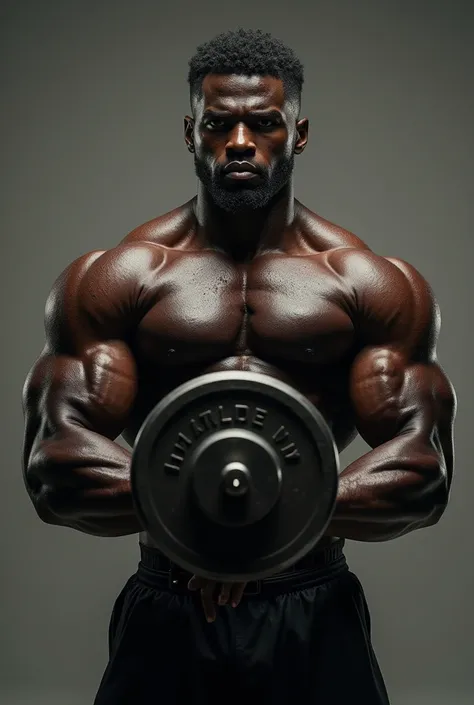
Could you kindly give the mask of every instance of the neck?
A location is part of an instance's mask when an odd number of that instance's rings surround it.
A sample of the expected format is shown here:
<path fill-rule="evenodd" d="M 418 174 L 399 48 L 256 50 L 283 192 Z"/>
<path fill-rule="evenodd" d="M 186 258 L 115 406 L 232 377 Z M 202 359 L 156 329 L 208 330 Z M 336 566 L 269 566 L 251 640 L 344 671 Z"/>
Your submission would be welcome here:
<path fill-rule="evenodd" d="M 234 258 L 245 260 L 265 251 L 278 249 L 282 247 L 285 234 L 294 219 L 294 192 L 291 179 L 264 208 L 251 210 L 236 214 L 227 212 L 216 205 L 209 193 L 198 180 L 198 192 L 193 204 L 198 227 L 198 237 L 206 245 L 226 252 Z"/>

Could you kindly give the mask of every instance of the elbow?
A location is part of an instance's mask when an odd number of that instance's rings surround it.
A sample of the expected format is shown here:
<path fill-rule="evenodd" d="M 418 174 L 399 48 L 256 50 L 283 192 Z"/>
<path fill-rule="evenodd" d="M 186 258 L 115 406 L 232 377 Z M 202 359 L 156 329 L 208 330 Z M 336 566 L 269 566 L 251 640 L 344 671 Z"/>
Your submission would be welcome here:
<path fill-rule="evenodd" d="M 63 473 L 58 471 L 57 465 L 41 445 L 29 458 L 24 471 L 24 482 L 29 496 L 37 515 L 41 521 L 47 524 L 60 525 L 66 524 L 72 499 L 72 488 L 65 486 L 60 479 Z"/>
<path fill-rule="evenodd" d="M 420 520 L 419 524 L 420 528 L 427 528 L 436 525 L 441 519 L 445 512 L 448 505 L 450 493 L 444 472 L 440 471 L 439 476 L 436 482 L 431 484 L 431 486 L 425 493 L 421 503 L 420 512 Z"/>
<path fill-rule="evenodd" d="M 59 500 L 58 493 L 52 488 L 41 486 L 40 489 L 33 490 L 28 488 L 31 501 L 38 517 L 44 523 L 52 525 L 64 525 L 64 512 L 61 511 L 62 502 Z"/>
<path fill-rule="evenodd" d="M 39 518 L 43 523 L 55 525 L 64 525 L 65 523 L 67 514 L 66 507 L 69 503 L 65 495 L 69 493 L 38 478 L 37 474 L 29 470 L 25 475 L 25 484 L 27 491 L 36 513 Z"/>
<path fill-rule="evenodd" d="M 424 525 L 427 528 L 436 525 L 441 519 L 444 514 L 448 504 L 448 499 L 446 498 L 444 502 L 437 501 L 432 504 L 431 510 L 427 513 L 425 518 Z"/>

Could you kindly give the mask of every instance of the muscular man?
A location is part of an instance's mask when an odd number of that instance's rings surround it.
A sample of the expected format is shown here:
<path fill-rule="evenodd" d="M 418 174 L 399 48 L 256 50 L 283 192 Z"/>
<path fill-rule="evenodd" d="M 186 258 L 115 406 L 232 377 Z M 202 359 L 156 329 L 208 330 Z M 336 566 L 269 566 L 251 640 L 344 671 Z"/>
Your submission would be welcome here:
<path fill-rule="evenodd" d="M 198 176 L 198 194 L 182 206 L 137 228 L 113 249 L 85 254 L 68 266 L 55 283 L 46 305 L 46 346 L 25 381 L 24 478 L 31 499 L 41 520 L 97 536 L 139 535 L 141 562 L 116 601 L 109 629 L 110 658 L 95 700 L 96 705 L 141 705 L 159 703 L 259 702 L 380 705 L 389 702 L 371 642 L 369 613 L 361 584 L 348 567 L 342 551 L 343 540 L 386 541 L 437 523 L 447 505 L 453 472 L 452 428 L 455 415 L 455 394 L 437 360 L 435 348 L 439 331 L 439 312 L 428 284 L 412 265 L 376 255 L 357 237 L 318 216 L 293 197 L 293 158 L 304 150 L 308 137 L 308 120 L 299 116 L 303 68 L 293 51 L 264 32 L 241 30 L 225 33 L 199 48 L 190 62 L 189 78 L 192 116 L 185 117 L 185 140 Z M 135 516 L 129 481 L 131 451 L 114 442 L 121 434 L 131 445 L 148 412 L 168 392 L 191 377 L 222 369 L 255 371 L 284 380 L 306 395 L 324 413 L 340 451 L 359 433 L 372 449 L 342 471 L 334 514 L 325 535 L 314 550 L 291 570 L 264 580 L 258 586 L 222 585 L 182 572 L 161 555 Z"/>

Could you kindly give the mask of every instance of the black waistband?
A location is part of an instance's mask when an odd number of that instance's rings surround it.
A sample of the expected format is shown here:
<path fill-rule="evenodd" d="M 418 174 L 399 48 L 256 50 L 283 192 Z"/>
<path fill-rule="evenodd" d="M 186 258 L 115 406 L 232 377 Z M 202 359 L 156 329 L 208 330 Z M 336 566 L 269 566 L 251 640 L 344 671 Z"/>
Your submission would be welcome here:
<path fill-rule="evenodd" d="M 347 568 L 346 560 L 343 552 L 344 540 L 340 539 L 329 546 L 312 551 L 292 566 L 283 572 L 275 574 L 270 577 L 248 582 L 244 594 L 246 596 L 265 596 L 313 586 L 335 577 L 338 573 Z M 152 587 L 160 589 L 166 589 L 181 593 L 187 593 L 187 583 L 191 577 L 190 573 L 182 569 L 171 561 L 159 551 L 140 543 L 141 558 L 136 576 L 143 582 Z"/>

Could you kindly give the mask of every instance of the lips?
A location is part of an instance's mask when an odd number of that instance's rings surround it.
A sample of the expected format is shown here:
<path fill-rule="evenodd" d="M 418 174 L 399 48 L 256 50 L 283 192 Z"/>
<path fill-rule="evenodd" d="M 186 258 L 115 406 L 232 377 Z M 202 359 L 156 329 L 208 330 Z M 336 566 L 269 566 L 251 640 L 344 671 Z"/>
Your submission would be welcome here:
<path fill-rule="evenodd" d="M 225 178 L 235 181 L 246 181 L 251 180 L 257 178 L 257 174 L 254 172 L 244 171 L 246 172 L 229 171 L 225 176 Z"/>
<path fill-rule="evenodd" d="M 255 166 L 249 162 L 244 161 L 240 162 L 235 161 L 228 164 L 224 169 L 224 175 L 237 174 L 247 174 L 254 175 L 259 174 Z"/>
<path fill-rule="evenodd" d="M 226 165 L 223 171 L 226 180 L 235 182 L 240 181 L 252 181 L 258 178 L 259 171 L 257 169 L 252 163 L 244 161 L 235 161 Z"/>

